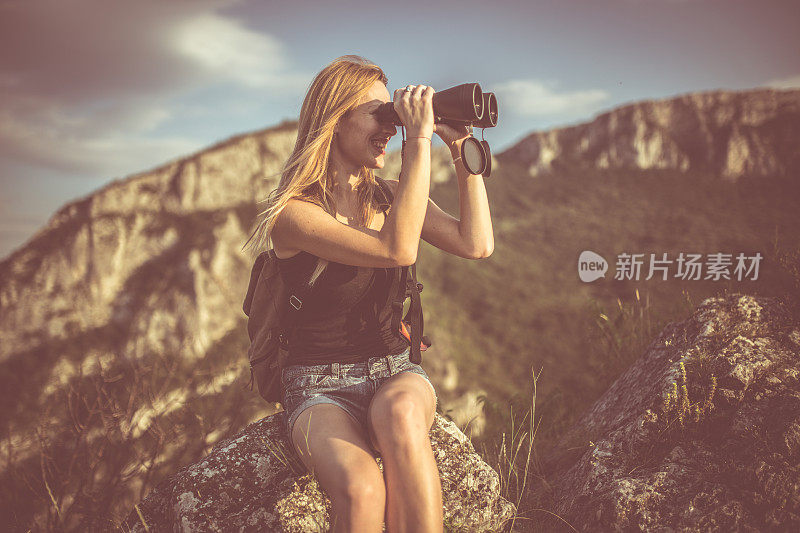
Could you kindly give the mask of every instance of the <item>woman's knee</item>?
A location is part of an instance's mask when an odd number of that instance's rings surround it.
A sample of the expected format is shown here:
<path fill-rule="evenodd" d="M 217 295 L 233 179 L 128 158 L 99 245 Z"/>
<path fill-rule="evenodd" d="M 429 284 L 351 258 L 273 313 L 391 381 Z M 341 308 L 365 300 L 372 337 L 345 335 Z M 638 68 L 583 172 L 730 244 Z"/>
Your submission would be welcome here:
<path fill-rule="evenodd" d="M 334 489 L 335 493 L 329 495 L 331 499 L 347 505 L 352 508 L 361 508 L 378 506 L 382 511 L 386 496 L 385 482 L 377 464 L 373 460 L 373 465 L 363 465 L 367 468 L 349 468 L 344 475 L 340 476 L 338 486 Z"/>
<path fill-rule="evenodd" d="M 422 403 L 409 391 L 399 390 L 380 398 L 377 398 L 370 407 L 370 421 L 378 439 L 405 440 L 416 437 L 427 436 L 426 418 Z"/>
<path fill-rule="evenodd" d="M 345 412 L 339 407 L 328 403 L 313 406 L 299 416 L 293 431 L 293 440 L 297 449 L 301 450 L 301 458 L 309 471 L 314 473 L 323 488 L 333 500 L 346 502 L 350 505 L 357 505 L 365 501 L 373 501 L 377 498 L 385 498 L 385 488 L 383 476 L 366 441 L 363 429 Z M 317 422 L 309 430 L 297 425 L 313 415 Z"/>

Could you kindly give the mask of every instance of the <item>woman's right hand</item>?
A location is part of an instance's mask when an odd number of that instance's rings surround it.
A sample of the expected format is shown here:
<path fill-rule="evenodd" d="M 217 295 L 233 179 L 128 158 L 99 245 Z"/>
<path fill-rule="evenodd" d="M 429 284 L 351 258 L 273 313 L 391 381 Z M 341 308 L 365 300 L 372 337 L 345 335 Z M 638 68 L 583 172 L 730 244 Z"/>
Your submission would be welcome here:
<path fill-rule="evenodd" d="M 435 90 L 431 87 L 422 85 L 412 86 L 413 91 L 406 91 L 405 88 L 397 89 L 394 94 L 394 108 L 406 129 L 408 138 L 423 136 L 432 139 L 434 119 L 432 100 Z"/>

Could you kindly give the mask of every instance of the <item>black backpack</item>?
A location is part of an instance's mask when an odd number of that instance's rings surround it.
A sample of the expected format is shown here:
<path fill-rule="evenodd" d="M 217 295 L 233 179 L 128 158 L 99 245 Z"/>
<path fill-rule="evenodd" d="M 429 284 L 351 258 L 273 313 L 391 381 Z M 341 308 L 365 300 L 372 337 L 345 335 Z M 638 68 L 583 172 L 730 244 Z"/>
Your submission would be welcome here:
<path fill-rule="evenodd" d="M 259 393 L 266 401 L 274 403 L 282 401 L 281 372 L 287 360 L 290 342 L 305 299 L 310 290 L 307 283 L 290 291 L 280 273 L 274 249 L 259 253 L 252 268 L 247 292 L 242 309 L 248 317 L 247 328 L 251 343 L 248 353 L 251 375 L 248 387 L 252 390 L 254 379 L 257 384 Z M 422 360 L 421 353 L 432 345 L 427 336 L 423 336 L 424 323 L 420 296 L 423 286 L 416 278 L 416 264 L 399 267 L 399 274 L 394 275 L 389 295 L 394 295 L 392 302 L 392 329 L 412 346 L 410 360 L 419 365 Z M 393 198 L 391 190 L 382 178 L 376 177 L 385 198 L 384 209 L 390 205 Z M 400 319 L 405 302 L 410 296 L 411 302 L 408 312 Z"/>

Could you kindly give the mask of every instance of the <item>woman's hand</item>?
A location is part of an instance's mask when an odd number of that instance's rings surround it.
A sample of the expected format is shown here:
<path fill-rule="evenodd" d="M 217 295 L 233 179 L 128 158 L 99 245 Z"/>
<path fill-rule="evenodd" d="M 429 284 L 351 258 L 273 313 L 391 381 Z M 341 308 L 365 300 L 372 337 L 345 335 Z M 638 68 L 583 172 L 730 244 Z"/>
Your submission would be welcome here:
<path fill-rule="evenodd" d="M 450 125 L 442 123 L 438 123 L 434 125 L 434 131 L 447 145 L 453 154 L 460 153 L 461 144 L 471 133 L 471 128 L 466 125 Z"/>
<path fill-rule="evenodd" d="M 422 85 L 410 86 L 413 91 L 406 91 L 405 88 L 396 90 L 394 94 L 394 108 L 403 123 L 409 138 L 423 136 L 430 139 L 433 133 L 434 117 L 433 113 L 432 98 L 435 91 L 432 87 Z"/>

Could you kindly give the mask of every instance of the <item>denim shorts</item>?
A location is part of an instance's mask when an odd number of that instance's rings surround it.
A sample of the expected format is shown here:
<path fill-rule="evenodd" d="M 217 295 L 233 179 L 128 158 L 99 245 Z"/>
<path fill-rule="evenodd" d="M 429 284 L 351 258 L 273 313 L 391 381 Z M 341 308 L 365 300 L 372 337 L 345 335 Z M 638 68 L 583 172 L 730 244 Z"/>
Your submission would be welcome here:
<path fill-rule="evenodd" d="M 381 385 L 391 377 L 402 372 L 413 372 L 423 377 L 430 386 L 438 403 L 438 396 L 429 378 L 421 366 L 410 361 L 410 346 L 400 354 L 370 357 L 367 361 L 349 364 L 335 363 L 308 366 L 304 365 L 290 365 L 283 368 L 281 376 L 283 395 L 284 420 L 290 441 L 294 423 L 302 411 L 314 405 L 324 403 L 331 403 L 343 408 L 367 433 L 367 410 L 374 395 Z M 372 446 L 369 437 L 367 442 Z"/>

